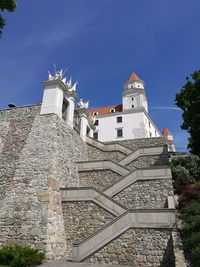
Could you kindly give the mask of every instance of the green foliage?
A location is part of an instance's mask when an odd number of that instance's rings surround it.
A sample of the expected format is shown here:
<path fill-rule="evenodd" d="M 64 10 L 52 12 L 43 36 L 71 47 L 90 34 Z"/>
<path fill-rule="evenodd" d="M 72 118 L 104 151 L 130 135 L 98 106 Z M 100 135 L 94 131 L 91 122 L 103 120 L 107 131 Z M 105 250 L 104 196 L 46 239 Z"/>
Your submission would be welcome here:
<path fill-rule="evenodd" d="M 188 146 L 193 154 L 200 156 L 200 102 L 200 70 L 196 70 L 191 76 L 191 80 L 188 76 L 186 79 L 187 80 L 186 84 L 182 87 L 180 93 L 176 94 L 176 105 L 182 109 L 183 110 L 182 119 L 183 117 L 183 122 L 181 128 L 187 130 L 190 135 L 189 139 L 189 143 Z"/>
<path fill-rule="evenodd" d="M 12 12 L 15 10 L 16 6 L 16 1 L 14 0 L 0 0 L 0 10 L 1 12 L 5 10 Z M 4 18 L 3 18 L 0 13 L 0 36 L 2 33 L 1 29 L 3 29 L 3 27 L 4 27 L 6 23 Z"/>
<path fill-rule="evenodd" d="M 179 208 L 181 213 L 180 217 L 183 222 L 183 227 L 182 232 L 185 249 L 189 253 L 193 266 L 200 266 L 200 157 L 192 155 L 191 156 L 183 157 L 176 158 L 171 161 L 172 174 L 174 182 L 174 188 L 176 193 L 180 194 L 179 201 Z"/>
<path fill-rule="evenodd" d="M 192 156 L 181 157 L 174 159 L 171 162 L 172 173 L 175 177 L 179 175 L 182 175 L 189 176 L 196 181 L 200 181 L 200 159 L 198 156 L 190 155 Z"/>
<path fill-rule="evenodd" d="M 36 249 L 31 248 L 18 245 L 14 245 L 14 246 L 0 248 L 0 264 L 11 267 L 23 267 L 36 266 L 40 264 L 41 264 L 45 257 L 43 252 L 40 252 Z"/>
<path fill-rule="evenodd" d="M 171 162 L 172 175 L 174 180 L 174 185 L 175 193 L 180 194 L 183 189 L 188 185 L 194 183 L 198 181 L 200 181 L 200 159 L 198 156 L 190 155 L 192 156 L 181 157 L 173 159 Z"/>
<path fill-rule="evenodd" d="M 190 252 L 192 261 L 195 267 L 196 266 L 200 266 L 200 204 L 198 203 L 194 203 L 190 205 L 186 209 L 185 213 L 180 216 L 183 222 L 183 237 L 186 248 L 189 252 Z"/>

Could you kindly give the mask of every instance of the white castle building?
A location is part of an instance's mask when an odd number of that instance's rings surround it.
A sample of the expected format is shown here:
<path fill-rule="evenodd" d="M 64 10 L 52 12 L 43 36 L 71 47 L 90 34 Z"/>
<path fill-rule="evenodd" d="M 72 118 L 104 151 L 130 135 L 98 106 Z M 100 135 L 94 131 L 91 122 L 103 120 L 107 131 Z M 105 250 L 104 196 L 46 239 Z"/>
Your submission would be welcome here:
<path fill-rule="evenodd" d="M 94 138 L 102 142 L 140 138 L 157 137 L 161 136 L 160 132 L 151 118 L 148 113 L 148 105 L 147 98 L 145 90 L 144 82 L 133 72 L 128 79 L 124 84 L 124 90 L 122 100 L 122 104 L 103 107 L 93 109 L 89 111 L 91 115 L 95 117 L 95 124 L 96 128 L 94 132 Z"/>
<path fill-rule="evenodd" d="M 76 82 L 73 86 L 71 80 L 67 81 L 62 76 L 62 71 L 58 71 L 53 77 L 49 72 L 49 77 L 48 81 L 43 82 L 44 90 L 41 112 L 41 114 L 55 113 L 67 121 L 71 128 L 76 128 L 79 132 L 83 140 L 87 136 L 91 137 L 102 142 L 107 142 L 125 140 L 143 138 L 148 138 L 159 137 L 165 135 L 166 143 L 170 143 L 169 147 L 169 151 L 175 151 L 175 148 L 172 135 L 166 134 L 166 129 L 161 135 L 161 133 L 151 118 L 148 113 L 148 105 L 144 82 L 133 72 L 124 84 L 124 90 L 122 100 L 122 104 L 107 106 L 88 110 L 89 102 L 83 102 L 82 98 L 76 106 L 75 103 L 77 98 L 76 87 Z M 167 134 L 169 131 L 167 128 Z"/>

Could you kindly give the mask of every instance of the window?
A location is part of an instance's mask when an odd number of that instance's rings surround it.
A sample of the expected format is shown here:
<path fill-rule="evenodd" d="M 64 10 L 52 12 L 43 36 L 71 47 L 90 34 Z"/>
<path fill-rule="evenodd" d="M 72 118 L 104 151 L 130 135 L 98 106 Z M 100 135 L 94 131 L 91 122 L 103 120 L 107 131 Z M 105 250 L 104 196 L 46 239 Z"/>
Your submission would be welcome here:
<path fill-rule="evenodd" d="M 149 131 L 149 136 L 152 137 L 152 133 L 150 132 Z"/>
<path fill-rule="evenodd" d="M 115 109 L 110 109 L 110 113 L 114 113 L 115 111 Z"/>
<path fill-rule="evenodd" d="M 151 123 L 149 121 L 149 128 L 151 128 Z"/>
<path fill-rule="evenodd" d="M 97 126 L 99 125 L 99 120 L 95 120 L 94 125 Z"/>
<path fill-rule="evenodd" d="M 123 129 L 117 129 L 117 137 L 123 137 Z"/>
<path fill-rule="evenodd" d="M 134 105 L 132 105 L 132 108 L 134 108 Z"/>
<path fill-rule="evenodd" d="M 93 134 L 93 138 L 97 140 L 98 140 L 98 132 L 94 132 Z"/>
<path fill-rule="evenodd" d="M 134 101 L 134 98 L 132 96 L 132 101 Z"/>
<path fill-rule="evenodd" d="M 157 133 L 155 129 L 155 136 L 157 136 Z"/>
<path fill-rule="evenodd" d="M 93 116 L 95 116 L 99 114 L 97 113 L 99 112 L 95 111 L 93 112 Z"/>
<path fill-rule="evenodd" d="M 118 117 L 117 118 L 117 123 L 121 123 L 122 121 L 122 116 Z"/>

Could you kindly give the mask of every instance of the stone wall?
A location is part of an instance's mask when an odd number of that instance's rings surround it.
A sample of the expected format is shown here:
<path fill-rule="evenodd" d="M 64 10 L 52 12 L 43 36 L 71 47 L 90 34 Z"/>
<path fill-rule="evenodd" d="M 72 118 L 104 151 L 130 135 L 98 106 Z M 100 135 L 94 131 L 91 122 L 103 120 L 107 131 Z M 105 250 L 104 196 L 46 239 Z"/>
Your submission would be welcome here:
<path fill-rule="evenodd" d="M 88 154 L 88 160 L 110 160 L 116 162 L 117 162 L 126 156 L 125 154 L 119 151 L 103 151 L 100 149 L 93 146 L 89 144 L 87 144 Z"/>
<path fill-rule="evenodd" d="M 8 187 L 15 172 L 16 166 L 23 148 L 29 135 L 34 119 L 36 115 L 39 111 L 40 106 L 36 105 L 37 106 L 31 106 L 2 110 L 0 112 L 0 163 L 1 161 L 0 170 L 0 199 L 4 198 L 6 191 L 6 187 Z"/>
<path fill-rule="evenodd" d="M 28 116 L 31 117 L 33 116 L 34 117 L 40 113 L 40 111 L 41 105 L 39 104 L 34 104 L 36 105 L 24 106 L 12 108 L 9 108 L 0 110 L 0 121 L 9 121 L 11 119 L 21 119 Z"/>
<path fill-rule="evenodd" d="M 141 147 L 146 147 L 155 146 L 164 145 L 165 143 L 164 138 L 162 137 L 155 137 L 153 138 L 148 138 L 134 139 L 130 140 L 118 141 L 117 143 L 122 145 L 134 151 Z M 110 144 L 115 143 L 117 142 L 107 142 L 104 144 Z"/>
<path fill-rule="evenodd" d="M 142 156 L 133 161 L 127 165 L 125 166 L 127 167 L 131 170 L 138 168 L 147 168 L 153 166 L 158 166 L 167 165 L 169 164 L 169 160 L 167 154 L 162 154 L 162 155 L 144 156 Z"/>
<path fill-rule="evenodd" d="M 173 195 L 173 191 L 172 180 L 170 179 L 160 179 L 158 180 L 152 180 L 138 181 L 134 183 L 133 184 L 116 195 L 113 198 L 120 203 L 128 208 L 164 208 L 167 198 L 167 196 L 172 195 Z"/>
<path fill-rule="evenodd" d="M 88 160 L 86 143 L 82 141 L 82 140 L 76 131 L 72 130 L 66 123 L 64 120 L 56 120 L 56 125 L 57 133 L 58 137 L 57 150 L 58 155 L 57 156 L 58 162 L 56 167 L 57 171 L 57 178 L 59 179 L 60 183 L 60 187 L 79 186 L 80 186 L 79 176 L 78 172 L 78 168 L 76 162 L 80 161 L 84 161 Z"/>
<path fill-rule="evenodd" d="M 92 255 L 85 259 L 86 262 L 95 263 L 100 263 L 117 264 L 128 265 L 136 267 L 175 267 L 173 253 L 172 249 L 171 232 L 170 230 L 140 229 L 130 229 L 124 233 L 107 245 Z"/>
<path fill-rule="evenodd" d="M 13 140 L 13 144 L 5 142 L 3 144 L 11 148 L 6 150 L 8 154 L 8 160 L 4 167 L 8 169 L 13 161 L 12 154 L 15 149 L 16 138 L 20 142 L 17 146 L 17 157 L 15 163 L 13 175 L 6 186 L 4 198 L 0 202 L 0 246 L 15 242 L 22 242 L 28 245 L 34 245 L 38 248 L 46 252 L 47 258 L 51 259 L 60 258 L 65 254 L 66 244 L 63 216 L 60 195 L 60 186 L 72 186 L 79 185 L 78 172 L 75 162 L 80 159 L 87 160 L 87 155 L 86 146 L 77 133 L 67 126 L 66 122 L 55 115 L 38 115 L 29 124 L 24 122 L 29 121 L 29 113 L 21 122 L 21 124 L 15 121 L 12 127 L 16 132 L 16 136 Z"/>
<path fill-rule="evenodd" d="M 111 214 L 98 205 L 91 201 L 81 202 L 63 202 L 62 204 L 63 210 L 64 222 L 66 237 L 67 250 L 66 254 L 71 256 L 72 243 L 81 241 L 102 227 L 109 222 L 114 219 L 114 215 Z"/>
<path fill-rule="evenodd" d="M 122 178 L 122 176 L 116 173 L 111 170 L 95 170 L 93 171 L 79 172 L 80 186 L 85 187 L 95 187 L 93 188 L 100 190 L 98 191 L 103 191 L 114 183 Z"/>

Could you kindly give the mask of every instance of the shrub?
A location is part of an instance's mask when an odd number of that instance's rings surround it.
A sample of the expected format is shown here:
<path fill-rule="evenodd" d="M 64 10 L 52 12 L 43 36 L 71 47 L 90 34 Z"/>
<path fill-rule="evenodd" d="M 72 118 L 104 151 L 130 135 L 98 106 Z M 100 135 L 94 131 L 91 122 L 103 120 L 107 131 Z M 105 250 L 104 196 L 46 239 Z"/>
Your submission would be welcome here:
<path fill-rule="evenodd" d="M 182 175 L 184 176 L 191 177 L 191 180 L 196 181 L 200 181 L 200 158 L 197 156 L 192 155 L 190 156 L 176 158 L 171 161 L 172 174 L 174 179 L 178 176 Z"/>
<path fill-rule="evenodd" d="M 200 203 L 200 182 L 198 182 L 198 183 L 186 186 L 182 191 L 182 193 L 179 199 L 179 207 L 182 213 L 185 209 L 186 209 L 188 205 L 195 202 L 196 203 Z"/>
<path fill-rule="evenodd" d="M 183 222 L 183 237 L 186 248 L 190 253 L 192 262 L 193 262 L 194 266 L 200 266 L 200 204 L 198 203 L 194 203 L 187 207 L 188 208 L 184 211 L 186 212 L 180 216 Z"/>
<path fill-rule="evenodd" d="M 13 246 L 0 248 L 0 264 L 11 267 L 23 267 L 36 266 L 40 264 L 41 264 L 45 257 L 44 253 L 42 252 L 40 252 L 36 249 L 19 245 L 15 245 Z"/>
<path fill-rule="evenodd" d="M 181 193 L 185 187 L 191 184 L 192 182 L 193 184 L 193 178 L 191 181 L 191 178 L 187 176 L 182 175 L 178 175 L 174 180 L 174 181 L 173 185 L 175 193 L 177 194 L 181 194 Z"/>

